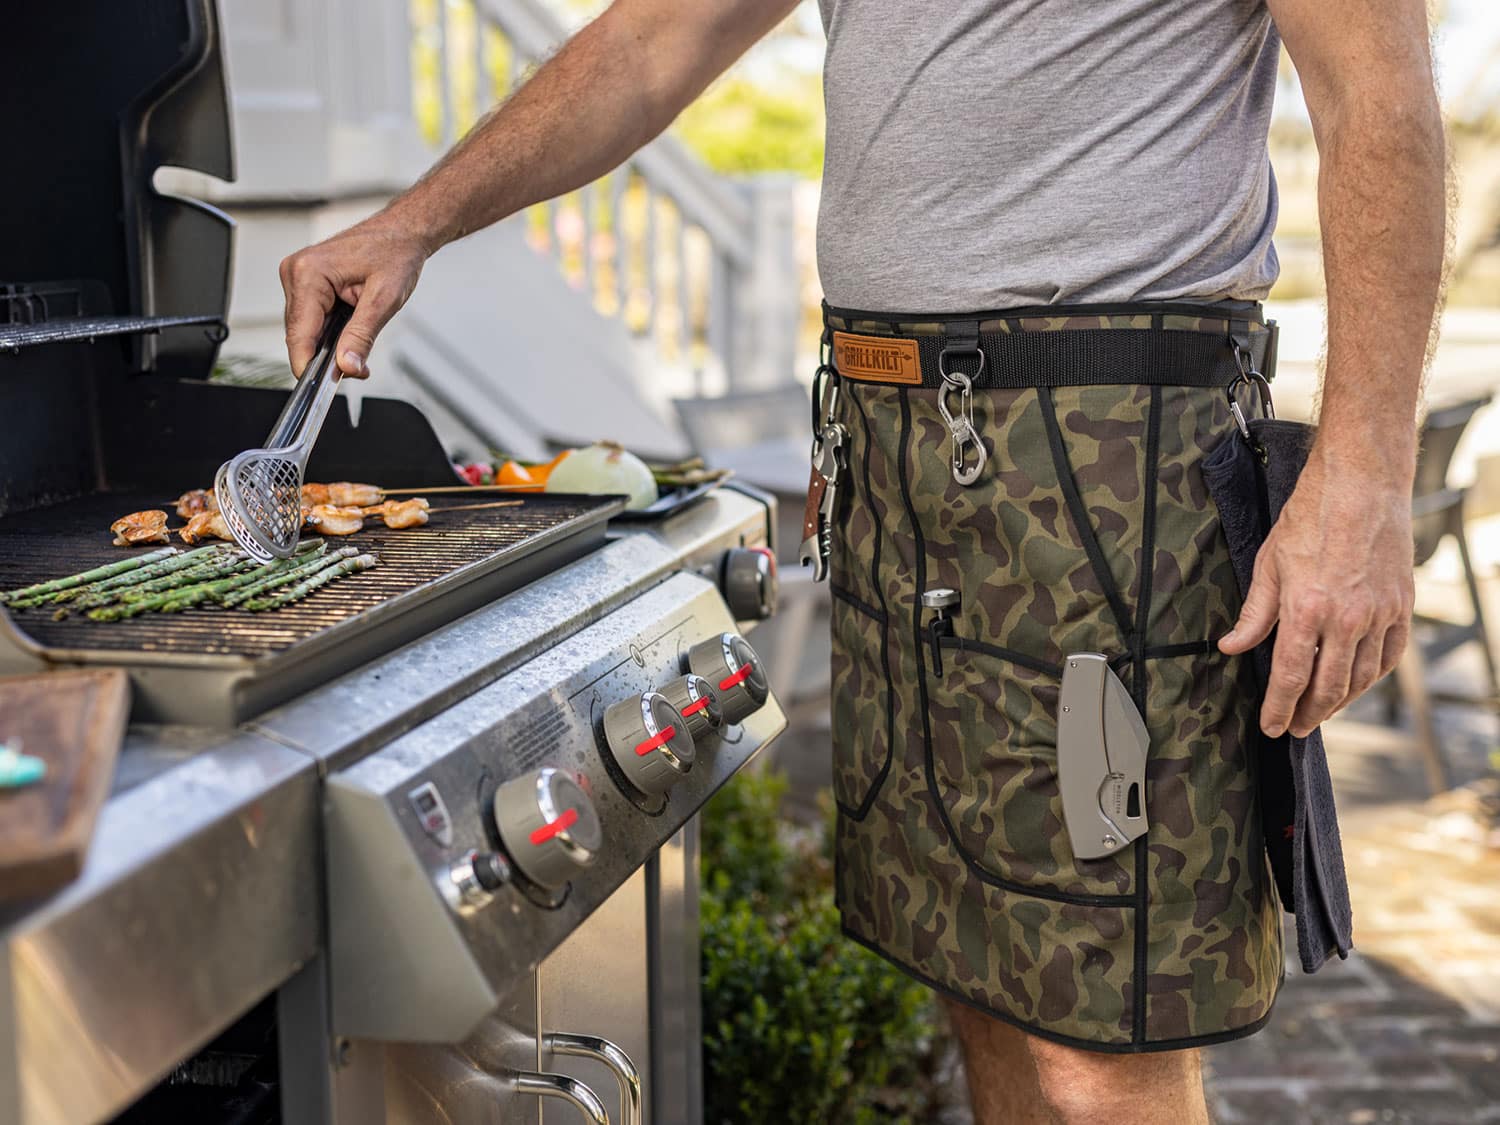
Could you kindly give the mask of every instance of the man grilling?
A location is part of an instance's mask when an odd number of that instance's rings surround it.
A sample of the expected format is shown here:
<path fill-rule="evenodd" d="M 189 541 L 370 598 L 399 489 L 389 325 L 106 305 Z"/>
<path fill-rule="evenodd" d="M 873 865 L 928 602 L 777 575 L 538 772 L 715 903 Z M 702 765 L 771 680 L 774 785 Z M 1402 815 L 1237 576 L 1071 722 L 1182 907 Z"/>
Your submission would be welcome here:
<path fill-rule="evenodd" d="M 1254 1033 L 1267 1019 L 1284 970 L 1278 893 L 1266 867 L 1255 746 L 1288 733 L 1301 738 L 1392 669 L 1406 642 L 1412 597 L 1410 502 L 1418 395 L 1442 275 L 1444 148 L 1422 0 L 1120 0 L 1110 5 L 1044 0 L 824 0 L 828 140 L 818 246 L 843 457 L 831 551 L 839 900 L 847 933 L 941 992 L 961 1040 L 979 1122 L 1206 1122 L 1197 1047 Z M 795 6 L 788 0 L 618 0 L 415 185 L 370 220 L 282 262 L 290 359 L 300 371 L 336 295 L 357 306 L 338 348 L 342 372 L 362 378 L 377 334 L 412 292 L 426 258 L 452 240 L 599 177 L 664 128 L 709 82 Z M 1200 468 L 1206 452 L 1234 434 L 1224 370 L 1248 377 L 1273 358 L 1259 304 L 1278 274 L 1267 135 L 1281 41 L 1297 66 L 1322 161 L 1319 195 L 1328 302 L 1328 347 L 1319 436 L 1242 599 Z M 1080 845 L 1060 804 L 1058 742 L 1070 668 L 1090 658 L 1094 674 L 1145 732 L 1144 786 L 1119 794 L 1121 821 L 1150 826 Z M 1275 630 L 1274 662 L 1262 688 L 1246 655 Z"/>

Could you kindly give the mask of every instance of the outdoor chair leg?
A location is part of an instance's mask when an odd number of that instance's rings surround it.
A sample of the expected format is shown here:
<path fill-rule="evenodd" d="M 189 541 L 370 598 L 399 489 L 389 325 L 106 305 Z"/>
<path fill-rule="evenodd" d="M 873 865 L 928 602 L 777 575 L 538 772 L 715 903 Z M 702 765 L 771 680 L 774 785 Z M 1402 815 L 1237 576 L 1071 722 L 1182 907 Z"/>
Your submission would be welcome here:
<path fill-rule="evenodd" d="M 1474 614 L 1473 627 L 1483 654 L 1488 676 L 1489 706 L 1500 711 L 1500 676 L 1497 672 L 1496 660 L 1485 623 L 1479 587 L 1461 525 L 1454 531 Z"/>
<path fill-rule="evenodd" d="M 1390 726 L 1397 725 L 1400 715 L 1401 690 L 1398 678 L 1394 672 L 1384 677 L 1378 685 L 1382 697 L 1385 725 Z"/>
<path fill-rule="evenodd" d="M 1438 743 L 1425 676 L 1425 665 L 1421 645 L 1413 639 L 1407 645 L 1395 674 L 1404 701 L 1411 716 L 1414 734 L 1422 757 L 1430 791 L 1435 794 L 1446 791 L 1450 786 L 1447 769 Z"/>

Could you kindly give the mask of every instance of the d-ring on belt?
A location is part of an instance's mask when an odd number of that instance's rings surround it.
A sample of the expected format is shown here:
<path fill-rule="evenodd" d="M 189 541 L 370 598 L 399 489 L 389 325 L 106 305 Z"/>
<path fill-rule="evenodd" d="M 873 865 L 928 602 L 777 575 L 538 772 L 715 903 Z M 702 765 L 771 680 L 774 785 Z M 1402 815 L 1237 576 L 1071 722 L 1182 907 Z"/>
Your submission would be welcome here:
<path fill-rule="evenodd" d="M 1253 386 L 1265 411 L 1270 412 L 1269 379 L 1274 376 L 1277 333 L 1275 323 L 1265 321 L 1259 305 L 1196 305 L 1175 303 L 1039 307 L 959 316 L 863 312 L 824 306 L 824 357 L 814 381 L 813 466 L 802 555 L 820 580 L 826 574 L 827 528 L 842 462 L 843 428 L 833 418 L 839 380 L 938 389 L 937 406 L 950 433 L 952 474 L 960 485 L 972 485 L 983 473 L 989 454 L 973 422 L 973 390 L 1121 384 L 1224 387 L 1238 428 L 1248 433 L 1236 392 Z"/>

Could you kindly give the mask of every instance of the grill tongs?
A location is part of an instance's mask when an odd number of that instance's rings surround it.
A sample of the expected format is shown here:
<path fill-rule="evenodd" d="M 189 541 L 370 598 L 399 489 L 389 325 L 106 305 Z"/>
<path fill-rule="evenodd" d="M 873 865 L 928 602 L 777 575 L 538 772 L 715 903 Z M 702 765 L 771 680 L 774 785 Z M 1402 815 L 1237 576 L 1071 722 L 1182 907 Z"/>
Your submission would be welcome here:
<path fill-rule="evenodd" d="M 244 451 L 221 466 L 215 477 L 215 493 L 227 526 L 238 545 L 252 557 L 263 563 L 293 555 L 303 523 L 301 491 L 305 466 L 338 389 L 338 371 L 334 356 L 337 342 L 353 311 L 349 305 L 336 299 L 319 340 L 318 347 L 262 448 Z"/>

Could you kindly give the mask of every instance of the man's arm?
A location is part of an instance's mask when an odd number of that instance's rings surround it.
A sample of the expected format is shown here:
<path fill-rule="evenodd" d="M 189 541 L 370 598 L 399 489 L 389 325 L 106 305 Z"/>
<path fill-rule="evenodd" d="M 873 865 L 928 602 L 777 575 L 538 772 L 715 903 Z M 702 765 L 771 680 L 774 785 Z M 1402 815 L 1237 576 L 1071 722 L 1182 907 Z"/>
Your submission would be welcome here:
<path fill-rule="evenodd" d="M 1270 680 L 1259 722 L 1266 733 L 1304 735 L 1393 669 L 1406 643 L 1413 600 L 1411 495 L 1416 453 L 1416 413 L 1443 272 L 1446 204 L 1444 138 L 1431 67 L 1424 0 L 1267 0 L 1299 75 L 1320 153 L 1319 207 L 1328 304 L 1328 344 L 1319 433 L 1305 471 L 1260 554 L 1240 620 L 1219 645 L 1227 653 L 1246 652 L 1279 625 Z"/>
<path fill-rule="evenodd" d="M 414 186 L 373 217 L 323 242 L 295 253 L 281 263 L 280 274 L 286 297 L 286 336 L 291 368 L 299 373 L 312 356 L 323 322 L 337 295 L 356 309 L 336 348 L 341 372 L 362 378 L 375 337 L 411 295 L 426 259 L 444 245 L 532 204 L 571 191 L 603 175 L 658 134 L 724 69 L 795 7 L 795 0 L 616 0 L 599 18 L 582 30 L 509 99 L 491 113 Z"/>

